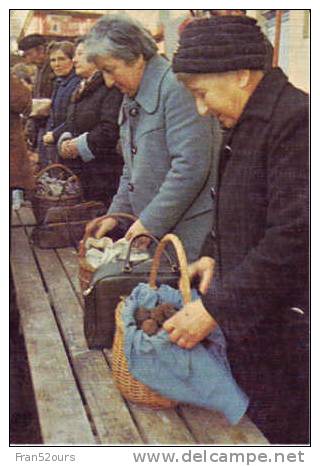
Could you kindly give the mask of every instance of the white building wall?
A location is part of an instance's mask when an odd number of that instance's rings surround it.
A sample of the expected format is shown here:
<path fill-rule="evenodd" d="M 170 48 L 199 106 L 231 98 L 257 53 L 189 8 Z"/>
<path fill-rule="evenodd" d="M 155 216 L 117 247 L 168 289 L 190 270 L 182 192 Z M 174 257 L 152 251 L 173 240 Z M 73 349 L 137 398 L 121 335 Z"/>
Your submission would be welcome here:
<path fill-rule="evenodd" d="M 305 15 L 309 13 L 305 10 L 291 10 L 290 13 L 288 47 L 288 60 L 289 64 L 288 69 L 288 74 L 292 83 L 299 88 L 309 92 L 310 83 L 309 82 L 310 59 L 309 40 L 309 36 L 304 37 L 305 29 Z"/>

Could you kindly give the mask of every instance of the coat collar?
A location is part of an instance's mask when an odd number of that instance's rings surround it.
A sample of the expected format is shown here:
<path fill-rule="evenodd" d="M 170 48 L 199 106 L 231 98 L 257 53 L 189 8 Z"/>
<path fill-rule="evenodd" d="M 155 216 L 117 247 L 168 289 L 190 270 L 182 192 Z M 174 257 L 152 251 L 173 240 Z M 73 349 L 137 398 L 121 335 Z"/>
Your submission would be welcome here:
<path fill-rule="evenodd" d="M 154 113 L 158 106 L 160 97 L 160 90 L 162 81 L 164 77 L 170 68 L 170 63 L 162 57 L 158 55 L 156 55 L 147 62 L 146 66 L 141 82 L 138 92 L 134 100 L 148 113 Z M 124 101 L 128 101 L 127 97 Z"/>
<path fill-rule="evenodd" d="M 61 77 L 57 77 L 55 81 L 58 86 L 67 86 L 67 85 L 73 78 L 77 77 L 79 80 L 80 83 L 80 78 L 78 78 L 76 74 L 74 68 L 67 76 Z"/>
<path fill-rule="evenodd" d="M 250 118 L 257 118 L 269 121 L 271 118 L 280 95 L 288 82 L 288 78 L 287 77 L 280 68 L 274 68 L 265 75 L 250 98 L 240 118 L 239 123 L 245 119 Z"/>

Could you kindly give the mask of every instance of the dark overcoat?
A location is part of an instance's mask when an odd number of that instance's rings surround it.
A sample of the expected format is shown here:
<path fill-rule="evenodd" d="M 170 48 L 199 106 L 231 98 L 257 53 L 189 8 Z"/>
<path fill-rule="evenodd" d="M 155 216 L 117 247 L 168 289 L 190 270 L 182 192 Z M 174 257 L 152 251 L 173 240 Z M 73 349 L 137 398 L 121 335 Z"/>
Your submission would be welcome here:
<path fill-rule="evenodd" d="M 73 138 L 81 136 L 83 144 L 79 146 L 80 150 L 84 145 L 84 152 L 89 152 L 91 159 L 87 161 L 80 156 L 73 160 L 60 159 L 61 163 L 67 164 L 80 177 L 86 200 L 100 200 L 106 202 L 110 201 L 117 190 L 123 163 L 121 155 L 117 153 L 116 148 L 119 137 L 118 117 L 123 95 L 115 88 L 107 88 L 99 71 L 84 87 L 78 86 L 71 99 L 67 114 L 65 129 Z"/>
<path fill-rule="evenodd" d="M 64 131 L 68 108 L 72 94 L 80 82 L 80 78 L 75 73 L 73 69 L 72 71 L 68 76 L 62 77 L 57 77 L 54 82 L 53 92 L 51 98 L 51 107 L 49 116 L 46 123 L 45 128 L 40 128 L 38 132 L 38 147 L 40 155 L 40 165 L 43 169 L 45 166 L 58 161 L 58 154 L 56 145 L 59 138 Z M 43 135 L 47 132 L 52 132 L 54 141 L 54 143 L 46 146 L 43 141 Z"/>
<path fill-rule="evenodd" d="M 46 127 L 46 131 L 52 131 L 55 142 L 57 142 L 64 129 L 67 115 L 68 107 L 70 103 L 71 97 L 75 89 L 80 82 L 80 78 L 76 75 L 74 70 L 67 76 L 55 79 L 53 93 L 51 98 L 52 100 L 50 115 L 49 116 Z"/>
<path fill-rule="evenodd" d="M 215 279 L 208 293 L 203 299 L 205 306 L 221 326 L 229 343 L 229 356 L 235 376 L 251 398 L 249 412 L 272 441 L 297 443 L 307 441 L 308 379 L 308 221 L 309 215 L 308 196 L 309 192 L 308 147 L 308 96 L 290 84 L 281 69 L 274 69 L 266 74 L 249 100 L 237 125 L 226 134 L 220 155 L 218 178 L 212 190 L 215 206 L 214 229 L 208 237 L 203 254 L 211 253 L 217 262 Z"/>

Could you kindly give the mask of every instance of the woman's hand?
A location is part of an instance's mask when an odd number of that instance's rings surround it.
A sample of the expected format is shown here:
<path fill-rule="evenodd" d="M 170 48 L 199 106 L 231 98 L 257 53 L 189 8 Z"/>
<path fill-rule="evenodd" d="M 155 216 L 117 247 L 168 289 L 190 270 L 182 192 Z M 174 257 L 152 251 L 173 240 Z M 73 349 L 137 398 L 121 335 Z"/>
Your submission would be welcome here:
<path fill-rule="evenodd" d="M 150 234 L 150 232 L 143 226 L 142 222 L 138 219 L 137 219 L 126 232 L 125 238 L 129 241 L 134 237 L 141 234 Z M 134 246 L 135 246 L 140 249 L 146 249 L 150 243 L 150 239 L 146 237 L 141 237 L 134 242 Z"/>
<path fill-rule="evenodd" d="M 64 159 L 74 159 L 78 157 L 78 151 L 76 143 L 75 144 L 74 140 L 70 139 L 65 141 L 61 144 L 60 152 L 60 156 Z"/>
<path fill-rule="evenodd" d="M 44 144 L 52 144 L 56 141 L 54 141 L 53 133 L 51 132 L 46 132 L 48 133 L 44 134 L 43 139 Z"/>
<path fill-rule="evenodd" d="M 211 333 L 217 324 L 213 317 L 206 310 L 201 300 L 196 300 L 186 305 L 171 318 L 164 322 L 163 327 L 169 334 L 170 341 L 185 349 L 190 349 L 195 346 Z"/>
<path fill-rule="evenodd" d="M 108 232 L 112 230 L 117 226 L 118 222 L 115 218 L 107 218 L 103 220 L 102 220 L 104 216 L 102 217 L 98 217 L 89 222 L 86 226 L 85 231 L 86 236 L 93 236 L 99 239 L 105 236 Z"/>
<path fill-rule="evenodd" d="M 213 279 L 215 263 L 214 259 L 209 257 L 205 256 L 195 262 L 191 263 L 188 267 L 188 273 L 190 281 L 194 278 L 198 276 L 200 279 L 199 291 L 203 294 L 206 294 Z"/>

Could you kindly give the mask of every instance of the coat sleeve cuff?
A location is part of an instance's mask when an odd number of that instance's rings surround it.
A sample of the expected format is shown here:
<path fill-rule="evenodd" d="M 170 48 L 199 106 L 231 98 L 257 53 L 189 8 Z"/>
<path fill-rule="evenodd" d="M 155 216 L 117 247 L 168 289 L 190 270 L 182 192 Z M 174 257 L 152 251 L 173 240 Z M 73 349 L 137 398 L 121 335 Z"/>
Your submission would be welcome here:
<path fill-rule="evenodd" d="M 89 162 L 95 159 L 95 158 L 88 145 L 87 138 L 88 132 L 82 134 L 76 138 L 74 140 L 77 146 L 78 152 L 80 156 L 84 162 Z"/>

